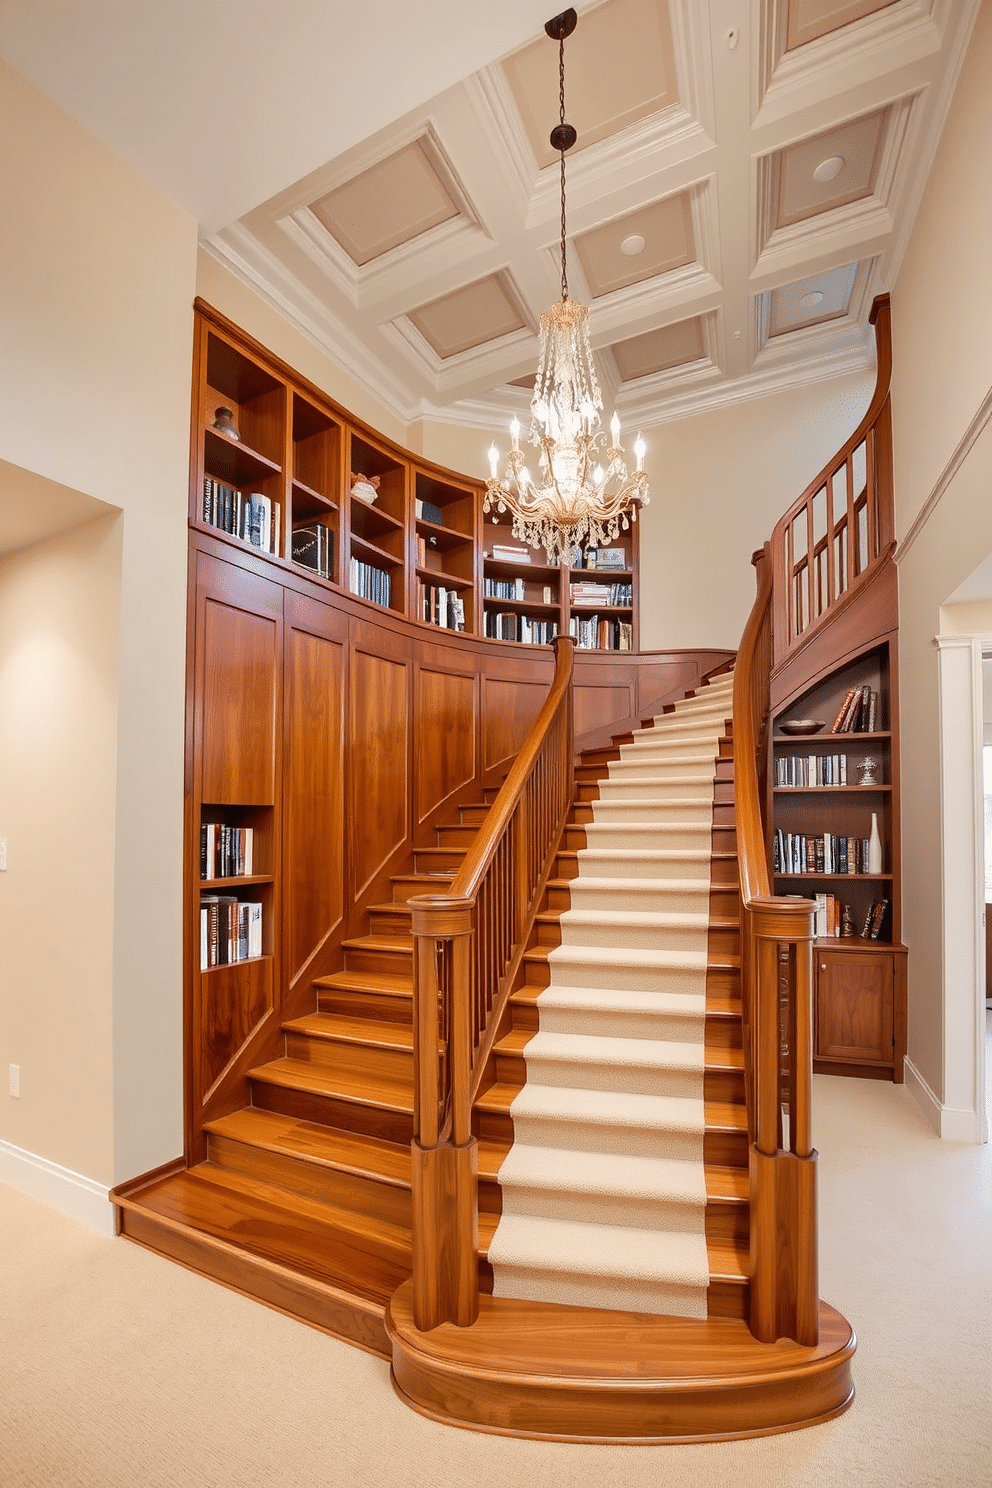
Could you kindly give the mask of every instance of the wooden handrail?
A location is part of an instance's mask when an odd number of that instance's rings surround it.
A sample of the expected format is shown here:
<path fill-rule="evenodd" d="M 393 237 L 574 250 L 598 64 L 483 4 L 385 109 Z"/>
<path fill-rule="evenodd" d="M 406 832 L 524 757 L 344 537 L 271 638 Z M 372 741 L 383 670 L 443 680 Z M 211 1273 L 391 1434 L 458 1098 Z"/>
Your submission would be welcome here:
<path fill-rule="evenodd" d="M 468 1327 L 478 1317 L 478 1219 L 476 1142 L 471 1133 L 471 1111 L 525 947 L 574 796 L 572 681 L 574 643 L 569 636 L 556 639 L 556 670 L 548 696 L 447 894 L 420 896 L 410 899 L 414 948 L 413 1290 L 415 1326 L 426 1331 L 446 1321 Z"/>

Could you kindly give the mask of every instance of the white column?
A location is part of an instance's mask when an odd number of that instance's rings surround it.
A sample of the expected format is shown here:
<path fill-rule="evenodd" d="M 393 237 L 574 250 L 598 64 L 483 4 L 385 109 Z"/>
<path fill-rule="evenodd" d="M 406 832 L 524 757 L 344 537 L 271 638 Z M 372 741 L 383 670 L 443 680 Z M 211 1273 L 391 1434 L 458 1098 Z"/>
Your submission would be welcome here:
<path fill-rule="evenodd" d="M 981 1142 L 987 1139 L 984 1106 L 984 870 L 982 757 L 983 731 L 981 640 L 973 636 L 937 636 L 940 729 L 941 855 L 943 918 L 943 1097 L 940 1114 L 940 1136 L 954 1140 Z"/>

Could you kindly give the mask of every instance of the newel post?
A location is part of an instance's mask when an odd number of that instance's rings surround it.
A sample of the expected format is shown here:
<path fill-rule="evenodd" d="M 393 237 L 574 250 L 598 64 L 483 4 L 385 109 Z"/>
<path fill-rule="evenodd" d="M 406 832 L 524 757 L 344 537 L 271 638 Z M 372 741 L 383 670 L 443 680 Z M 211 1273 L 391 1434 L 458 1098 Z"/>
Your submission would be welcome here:
<path fill-rule="evenodd" d="M 756 954 L 753 1018 L 755 1093 L 755 1127 L 750 1153 L 751 1220 L 750 1235 L 750 1330 L 763 1343 L 786 1337 L 808 1346 L 817 1344 L 819 1313 L 816 1209 L 817 1154 L 811 1145 L 810 1102 L 812 1079 L 812 971 L 813 905 L 810 901 L 768 898 L 752 901 L 751 914 Z M 782 1051 L 781 1008 L 783 991 L 788 1003 L 788 1149 L 782 1147 Z"/>
<path fill-rule="evenodd" d="M 412 1241 L 414 1325 L 423 1332 L 447 1322 L 469 1327 L 479 1316 L 478 1253 L 477 1144 L 470 1126 L 472 1050 L 470 1015 L 470 956 L 473 900 L 444 896 L 422 896 L 410 900 L 414 949 L 414 1134 L 412 1144 Z"/>

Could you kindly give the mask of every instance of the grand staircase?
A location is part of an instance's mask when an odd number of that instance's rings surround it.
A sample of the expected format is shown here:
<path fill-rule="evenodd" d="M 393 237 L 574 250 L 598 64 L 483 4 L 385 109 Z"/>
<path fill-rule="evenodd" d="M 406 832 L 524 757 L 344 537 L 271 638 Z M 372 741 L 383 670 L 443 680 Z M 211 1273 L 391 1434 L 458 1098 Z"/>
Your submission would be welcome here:
<path fill-rule="evenodd" d="M 392 1361 L 395 1382 L 407 1402 L 431 1417 L 507 1432 L 581 1439 L 693 1439 L 722 1435 L 720 1401 L 760 1377 L 747 1418 L 756 1433 L 796 1424 L 796 1378 L 828 1354 L 843 1359 L 853 1351 L 846 1323 L 824 1306 L 820 1346 L 759 1345 L 748 1332 L 748 1140 L 738 964 L 738 892 L 728 683 L 719 681 L 635 735 L 585 753 L 578 766 L 576 798 L 520 977 L 474 1108 L 473 1129 L 478 1140 L 479 1254 L 482 1313 L 474 1327 L 418 1333 L 411 1300 L 411 1141 L 414 1120 L 412 943 L 409 900 L 446 889 L 495 795 L 460 809 L 458 821 L 437 829 L 435 846 L 417 850 L 409 871 L 393 879 L 391 901 L 368 906 L 368 933 L 344 943 L 342 969 L 315 982 L 315 1009 L 285 1024 L 279 1056 L 249 1072 L 250 1105 L 207 1123 L 207 1160 L 187 1170 L 180 1162 L 114 1192 L 122 1234 Z M 658 1129 L 610 1117 L 625 1075 L 591 1076 L 600 1118 L 578 1122 L 597 1129 L 591 1141 L 559 1140 L 557 1188 L 532 1154 L 555 1143 L 541 1100 L 559 1115 L 569 1102 L 570 1089 L 590 1087 L 588 1052 L 625 1004 L 622 1042 L 657 1045 L 647 1084 L 670 1076 L 691 1022 L 699 1053 L 689 1058 L 701 1117 L 688 1145 L 698 1151 L 698 1180 L 670 1173 L 658 1161 Z M 666 1304 L 671 1288 L 628 1289 L 638 1311 L 623 1311 L 625 1264 L 608 1283 L 583 1261 L 581 1285 L 521 1282 L 521 1244 L 511 1266 L 503 1240 L 524 1214 L 524 1252 L 545 1240 L 574 1256 L 586 1253 L 622 1196 L 633 1207 L 619 1222 L 648 1251 L 645 1217 L 663 1230 L 674 1209 L 694 1209 L 703 1263 L 700 1297 L 688 1307 Z M 692 846 L 672 834 L 700 782 L 710 795 Z M 839 1406 L 836 1378 L 831 1390 L 809 1390 L 801 1422 L 835 1415 Z M 572 1246 L 562 1245 L 561 1185 L 582 1191 Z M 600 1148 L 614 1155 L 613 1180 L 590 1179 L 583 1153 Z M 683 745 L 707 723 L 714 744 L 705 764 Z M 680 968 L 693 961 L 696 991 L 680 990 Z M 654 799 L 655 826 L 645 829 L 644 799 Z M 656 989 L 670 983 L 659 1028 Z M 681 1162 L 684 1153 L 661 1147 L 661 1158 Z M 514 1149 L 515 1122 L 530 1134 Z"/>

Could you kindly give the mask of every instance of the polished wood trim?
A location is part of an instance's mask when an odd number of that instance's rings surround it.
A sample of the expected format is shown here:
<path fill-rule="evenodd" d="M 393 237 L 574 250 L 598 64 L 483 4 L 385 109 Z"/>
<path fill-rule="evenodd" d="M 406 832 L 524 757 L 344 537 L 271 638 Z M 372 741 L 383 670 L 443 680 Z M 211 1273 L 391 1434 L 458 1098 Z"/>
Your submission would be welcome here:
<path fill-rule="evenodd" d="M 777 1433 L 829 1419 L 847 1409 L 853 1398 L 850 1364 L 857 1342 L 847 1321 L 826 1304 L 820 1304 L 821 1341 L 814 1348 L 783 1342 L 770 1347 L 757 1343 L 743 1321 L 715 1317 L 703 1321 L 559 1306 L 482 1296 L 476 1326 L 463 1330 L 447 1324 L 423 1333 L 413 1323 L 412 1286 L 407 1282 L 393 1295 L 386 1313 L 394 1385 L 404 1402 L 433 1420 L 493 1433 L 565 1441 L 623 1444 L 728 1440 Z"/>

